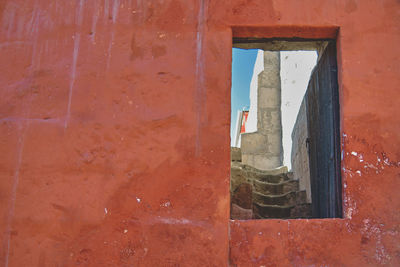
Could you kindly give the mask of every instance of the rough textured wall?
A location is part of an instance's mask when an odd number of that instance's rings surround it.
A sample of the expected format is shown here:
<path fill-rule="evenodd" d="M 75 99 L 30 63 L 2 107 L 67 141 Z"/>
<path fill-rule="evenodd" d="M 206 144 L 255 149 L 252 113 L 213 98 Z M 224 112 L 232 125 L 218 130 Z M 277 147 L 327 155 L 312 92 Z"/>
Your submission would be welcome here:
<path fill-rule="evenodd" d="M 293 175 L 295 179 L 299 180 L 299 190 L 305 190 L 307 194 L 307 202 L 311 204 L 311 190 L 310 181 L 309 158 L 307 145 L 308 131 L 307 124 L 307 120 L 306 105 L 304 98 L 301 104 L 298 115 L 292 131 L 292 136 L 291 163 Z"/>
<path fill-rule="evenodd" d="M 205 35 L 208 7 L 200 1 L 162 1 L 86 0 L 68 1 L 46 0 L 28 1 L 0 1 L 0 148 L 0 192 L 1 266 L 161 266 L 225 266 L 228 260 L 229 183 L 230 151 L 229 140 L 231 36 L 229 27 L 214 29 Z"/>
<path fill-rule="evenodd" d="M 226 266 L 230 264 L 240 266 L 344 265 L 353 266 L 400 265 L 399 252 L 400 199 L 399 155 L 400 127 L 397 104 L 399 83 L 400 4 L 394 0 L 367 1 L 295 0 L 229 0 L 188 0 L 112 1 L 2 0 L 0 4 L 0 176 L 0 212 L 1 266 L 128 266 L 132 264 L 146 266 Z M 340 28 L 338 37 L 343 153 L 344 219 L 307 220 L 229 221 L 229 100 L 232 25 L 234 36 L 330 37 Z M 242 28 L 238 26 L 258 26 L 254 28 Z"/>
<path fill-rule="evenodd" d="M 280 56 L 280 52 L 263 51 L 263 58 L 264 70 L 259 73 L 255 70 L 253 75 L 257 75 L 258 79 L 257 88 L 257 103 L 256 107 L 257 125 L 257 132 L 249 133 L 245 133 L 241 135 L 241 139 L 242 162 L 250 166 L 263 170 L 273 169 L 282 166 L 283 160 L 282 134 L 281 111 Z"/>
<path fill-rule="evenodd" d="M 400 134 L 399 118 L 391 114 L 398 114 L 398 108 L 393 101 L 398 98 L 400 79 L 398 63 L 400 59 L 400 51 L 397 44 L 400 40 L 400 3 L 396 1 L 304 1 L 271 1 L 267 2 L 259 0 L 248 2 L 238 0 L 230 2 L 231 8 L 227 9 L 223 3 L 214 1 L 213 9 L 221 11 L 213 14 L 213 20 L 237 26 L 233 29 L 233 36 L 318 37 L 330 36 L 334 27 L 338 27 L 337 43 L 339 67 L 338 71 L 341 108 L 342 168 L 343 190 L 343 219 L 244 221 L 232 221 L 230 231 L 230 257 L 232 265 L 243 266 L 307 266 L 311 265 L 354 266 L 400 265 L 399 247 L 400 197 L 397 189 L 400 185 Z"/>

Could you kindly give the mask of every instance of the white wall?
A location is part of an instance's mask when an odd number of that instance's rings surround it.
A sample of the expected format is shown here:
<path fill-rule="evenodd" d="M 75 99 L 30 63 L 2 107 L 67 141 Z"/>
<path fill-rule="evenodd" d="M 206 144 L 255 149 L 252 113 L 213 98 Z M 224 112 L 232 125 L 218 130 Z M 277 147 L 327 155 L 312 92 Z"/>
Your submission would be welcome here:
<path fill-rule="evenodd" d="M 264 51 L 262 50 L 258 50 L 258 51 L 254 67 L 253 74 L 250 85 L 250 105 L 248 118 L 245 125 L 246 133 L 252 132 L 256 132 L 257 130 L 257 99 L 258 95 L 257 92 L 258 80 L 258 76 L 264 69 Z"/>
<path fill-rule="evenodd" d="M 237 113 L 236 123 L 235 130 L 233 134 L 234 134 L 231 140 L 231 147 L 240 147 L 240 138 L 241 114 L 242 112 L 238 110 Z"/>
<path fill-rule="evenodd" d="M 291 152 L 292 144 L 291 135 L 301 103 L 307 88 L 310 75 L 317 61 L 317 51 L 281 51 L 281 69 L 280 73 L 281 77 L 282 97 L 282 104 L 281 108 L 282 112 L 283 141 L 284 157 L 284 165 L 291 169 Z"/>

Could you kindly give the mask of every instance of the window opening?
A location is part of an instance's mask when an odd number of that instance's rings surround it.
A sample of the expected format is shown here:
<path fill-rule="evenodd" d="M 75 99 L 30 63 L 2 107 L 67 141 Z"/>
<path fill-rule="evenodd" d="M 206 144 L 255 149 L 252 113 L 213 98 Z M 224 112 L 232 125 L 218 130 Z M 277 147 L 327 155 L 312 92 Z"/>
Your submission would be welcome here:
<path fill-rule="evenodd" d="M 342 216 L 340 162 L 339 107 L 335 40 L 274 40 L 243 38 L 234 38 L 233 45 L 232 79 L 231 160 L 231 219 L 298 218 L 329 218 Z"/>

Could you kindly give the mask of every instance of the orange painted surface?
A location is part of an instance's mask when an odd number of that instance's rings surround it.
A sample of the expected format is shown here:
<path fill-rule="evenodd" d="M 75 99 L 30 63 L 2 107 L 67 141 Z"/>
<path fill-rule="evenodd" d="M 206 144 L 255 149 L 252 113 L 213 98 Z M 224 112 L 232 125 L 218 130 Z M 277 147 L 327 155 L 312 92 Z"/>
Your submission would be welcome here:
<path fill-rule="evenodd" d="M 7 266 L 253 266 L 305 266 L 309 265 L 352 266 L 400 265 L 400 201 L 398 191 L 400 187 L 400 127 L 397 100 L 399 96 L 400 72 L 399 65 L 400 21 L 398 1 L 264 0 L 164 0 L 142 1 L 118 0 L 37 1 L 5 0 L 0 2 L 0 205 L 0 266 Z M 231 47 L 232 31 L 234 36 L 325 38 L 337 34 L 343 146 L 344 219 L 229 221 L 229 146 Z"/>
<path fill-rule="evenodd" d="M 245 125 L 247 121 L 249 113 L 248 111 L 242 111 L 242 120 L 240 133 L 244 133 L 246 132 Z"/>

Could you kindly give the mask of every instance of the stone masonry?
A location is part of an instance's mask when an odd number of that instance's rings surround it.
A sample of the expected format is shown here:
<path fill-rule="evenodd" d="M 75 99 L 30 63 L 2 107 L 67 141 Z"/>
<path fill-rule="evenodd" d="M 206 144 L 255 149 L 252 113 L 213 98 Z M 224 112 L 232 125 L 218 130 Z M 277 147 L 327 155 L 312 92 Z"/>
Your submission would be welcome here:
<path fill-rule="evenodd" d="M 264 70 L 258 76 L 257 101 L 257 132 L 242 134 L 241 148 L 242 154 L 242 161 L 243 163 L 261 170 L 266 170 L 275 168 L 282 166 L 283 160 L 282 134 L 281 111 L 281 96 L 280 73 L 280 52 L 264 51 Z"/>
<path fill-rule="evenodd" d="M 260 170 L 244 164 L 239 160 L 240 149 L 234 147 L 231 151 L 231 181 L 230 185 L 231 197 L 231 219 L 237 219 L 241 220 L 252 219 L 279 218 L 311 218 L 311 205 L 307 203 L 306 196 L 306 191 L 299 188 L 299 180 L 293 180 L 293 172 L 288 172 L 288 168 L 284 166 L 270 170 Z"/>

